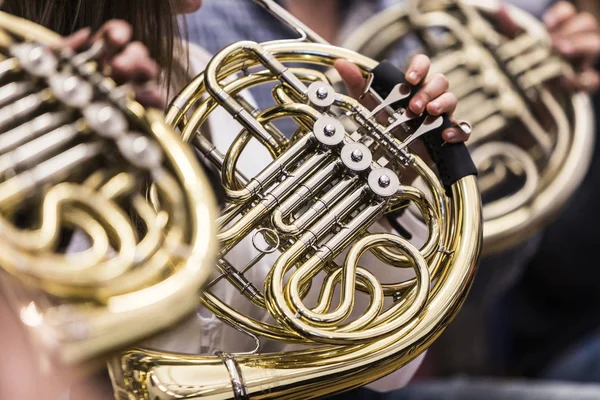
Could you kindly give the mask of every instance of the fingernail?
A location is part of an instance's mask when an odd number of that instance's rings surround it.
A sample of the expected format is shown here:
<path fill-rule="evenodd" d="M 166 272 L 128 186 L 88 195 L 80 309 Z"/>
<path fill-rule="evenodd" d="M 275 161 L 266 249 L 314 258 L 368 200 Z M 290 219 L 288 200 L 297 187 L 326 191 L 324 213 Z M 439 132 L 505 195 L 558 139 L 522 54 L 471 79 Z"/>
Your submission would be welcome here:
<path fill-rule="evenodd" d="M 446 133 L 446 141 L 451 141 L 455 139 L 456 137 L 456 133 L 452 131 L 450 131 Z"/>
<path fill-rule="evenodd" d="M 127 30 L 125 29 L 115 29 L 112 33 L 112 39 L 116 41 L 116 42 L 123 43 L 129 41 L 129 34 Z"/>
<path fill-rule="evenodd" d="M 413 82 L 411 83 L 416 83 L 418 79 L 418 75 L 415 71 L 411 71 L 408 75 L 409 80 Z"/>
<path fill-rule="evenodd" d="M 117 56 L 112 60 L 110 64 L 111 64 L 112 68 L 120 69 L 129 67 L 129 62 L 120 55 L 118 56 Z"/>
<path fill-rule="evenodd" d="M 89 36 L 91 33 L 91 28 L 87 27 L 82 29 L 81 29 L 78 34 L 82 36 Z"/>
<path fill-rule="evenodd" d="M 435 112 L 439 112 L 441 108 L 441 106 L 439 102 L 437 101 L 435 101 L 431 103 L 431 105 Z"/>
<path fill-rule="evenodd" d="M 550 30 L 554 28 L 556 24 L 556 20 L 553 16 L 552 14 L 545 14 L 542 19 L 546 26 L 546 28 Z"/>
<path fill-rule="evenodd" d="M 598 82 L 598 78 L 596 73 L 594 72 L 584 72 L 580 75 L 579 80 L 580 84 L 586 89 L 594 88 L 597 84 Z"/>
<path fill-rule="evenodd" d="M 424 102 L 420 99 L 415 99 L 413 102 L 413 106 L 417 109 L 412 111 L 414 111 L 419 113 L 423 111 L 424 107 Z"/>
<path fill-rule="evenodd" d="M 571 55 L 575 53 L 575 49 L 574 45 L 570 42 L 565 40 L 561 40 L 557 42 L 557 46 L 560 52 L 566 55 Z"/>
<path fill-rule="evenodd" d="M 472 125 L 467 121 L 459 121 L 457 124 L 458 126 L 464 134 L 469 135 L 472 133 Z"/>
<path fill-rule="evenodd" d="M 581 74 L 579 78 L 579 82 L 584 86 L 590 86 L 593 82 L 593 78 L 590 73 L 585 72 Z"/>

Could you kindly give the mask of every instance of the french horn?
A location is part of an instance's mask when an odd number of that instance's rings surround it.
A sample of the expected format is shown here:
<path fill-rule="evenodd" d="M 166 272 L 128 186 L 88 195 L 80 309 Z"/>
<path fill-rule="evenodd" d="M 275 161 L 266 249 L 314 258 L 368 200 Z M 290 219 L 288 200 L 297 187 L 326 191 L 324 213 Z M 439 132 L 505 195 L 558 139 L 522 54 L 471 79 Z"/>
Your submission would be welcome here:
<path fill-rule="evenodd" d="M 474 167 L 464 144 L 443 144 L 441 132 L 449 123 L 448 117 L 412 116 L 404 111 L 414 91 L 395 67 L 328 44 L 271 0 L 255 1 L 301 35 L 301 39 L 263 43 L 244 41 L 228 46 L 211 59 L 205 71 L 193 80 L 173 101 L 166 118 L 220 173 L 228 202 L 220 217 L 218 272 L 203 291 L 203 308 L 198 311 L 199 316 L 221 324 L 239 335 L 211 354 L 184 354 L 166 351 L 155 344 L 126 351 L 109 364 L 117 399 L 312 399 L 364 385 L 396 371 L 422 353 L 442 332 L 463 303 L 474 276 L 481 245 L 481 212 Z M 372 83 L 370 92 L 381 104 L 371 111 L 354 99 L 336 91 L 324 71 L 340 58 L 352 60 Z M 417 244 L 378 224 L 387 214 L 412 204 L 420 210 L 427 227 L 422 243 Z M 259 111 L 241 92 L 265 85 L 272 87 L 273 107 Z M 241 124 L 231 143 L 220 148 L 216 143 L 224 137 L 222 122 L 209 125 L 211 116 L 218 111 Z M 252 174 L 238 166 L 246 154 L 252 167 L 261 162 L 258 150 L 243 154 L 253 143 L 272 157 Z M 297 129 L 290 140 L 278 129 L 278 121 L 293 120 Z M 411 148 L 423 142 L 436 164 L 433 168 Z M 185 341 L 205 341 L 207 333 L 199 331 L 197 339 L 186 337 Z M 237 295 L 233 300 L 221 295 L 231 287 Z M 209 350 L 214 342 L 201 347 Z"/>
<path fill-rule="evenodd" d="M 2 293 L 15 309 L 18 318 L 30 332 L 38 353 L 53 365 L 74 370 L 97 366 L 112 351 L 124 348 L 173 324 L 198 306 L 197 293 L 212 271 L 216 254 L 216 204 L 212 188 L 190 150 L 164 122 L 164 116 L 158 111 L 146 110 L 134 101 L 127 86 L 119 87 L 101 73 L 95 60 L 103 52 L 101 40 L 87 50 L 77 53 L 61 47 L 61 37 L 37 24 L 0 12 L 0 266 Z"/>
<path fill-rule="evenodd" d="M 573 72 L 568 64 L 553 52 L 548 33 L 542 23 L 531 15 L 515 7 L 506 5 L 509 14 L 523 31 L 510 38 L 497 26 L 493 16 L 500 5 L 494 1 L 456 0 L 411 0 L 408 4 L 394 6 L 370 18 L 344 42 L 344 46 L 376 59 L 392 57 L 401 43 L 416 47 L 430 56 L 433 62 L 432 72 L 444 73 L 450 81 L 450 89 L 459 99 L 456 115 L 471 122 L 474 130 L 468 146 L 479 171 L 479 184 L 483 200 L 484 236 L 484 253 L 493 253 L 510 247 L 532 236 L 552 220 L 580 185 L 590 165 L 595 134 L 593 113 L 588 96 L 570 89 L 558 79 Z"/>

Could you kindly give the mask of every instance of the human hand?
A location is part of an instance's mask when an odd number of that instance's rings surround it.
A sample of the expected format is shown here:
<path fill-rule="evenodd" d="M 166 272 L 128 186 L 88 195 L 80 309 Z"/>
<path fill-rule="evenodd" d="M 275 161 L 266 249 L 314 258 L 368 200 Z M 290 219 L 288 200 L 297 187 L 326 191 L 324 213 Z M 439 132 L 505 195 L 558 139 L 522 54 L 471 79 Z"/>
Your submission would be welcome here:
<path fill-rule="evenodd" d="M 600 56 L 600 33 L 598 21 L 592 14 L 585 12 L 578 12 L 573 4 L 565 1 L 561 1 L 548 10 L 542 18 L 552 39 L 553 45 L 561 54 L 572 62 L 576 69 L 577 74 L 571 79 L 571 83 L 577 88 L 590 92 L 596 91 L 600 86 L 600 75 L 594 68 L 596 62 Z"/>
<path fill-rule="evenodd" d="M 104 47 L 99 62 L 106 73 L 119 84 L 129 83 L 136 94 L 136 100 L 146 107 L 164 109 L 166 105 L 166 100 L 159 89 L 157 81 L 160 71 L 157 63 L 151 59 L 147 47 L 140 42 L 131 42 L 132 36 L 132 30 L 129 24 L 120 20 L 111 20 L 103 25 L 99 31 L 93 34 L 90 29 L 83 29 L 66 38 L 63 45 L 77 51 L 100 40 L 104 40 Z"/>
<path fill-rule="evenodd" d="M 457 106 L 457 97 L 449 91 L 449 80 L 443 74 L 436 74 L 428 78 L 429 71 L 431 66 L 431 60 L 426 55 L 415 55 L 406 71 L 406 80 L 411 84 L 422 88 L 414 95 L 409 104 L 409 110 L 416 115 L 420 115 L 426 111 L 433 116 L 439 116 L 447 113 L 451 118 Z M 366 82 L 359 68 L 348 60 L 339 59 L 334 65 L 344 81 L 352 97 L 359 98 L 364 90 Z M 455 125 L 443 131 L 442 137 L 447 142 L 454 143 L 467 141 L 470 135 L 458 127 L 458 122 Z M 362 103 L 369 108 L 373 108 L 377 106 L 374 100 L 365 98 Z"/>

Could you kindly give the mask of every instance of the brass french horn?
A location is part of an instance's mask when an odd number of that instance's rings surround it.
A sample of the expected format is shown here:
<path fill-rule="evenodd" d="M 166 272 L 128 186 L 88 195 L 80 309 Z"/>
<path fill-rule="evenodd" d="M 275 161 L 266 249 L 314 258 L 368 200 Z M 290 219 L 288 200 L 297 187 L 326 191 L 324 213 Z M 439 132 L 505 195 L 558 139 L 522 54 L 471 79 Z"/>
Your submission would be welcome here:
<path fill-rule="evenodd" d="M 216 205 L 212 189 L 192 153 L 166 125 L 160 112 L 146 110 L 132 99 L 126 87 L 118 87 L 98 71 L 95 57 L 103 50 L 101 41 L 85 52 L 76 53 L 60 47 L 62 38 L 40 26 L 0 12 L 0 273 L 2 293 L 16 310 L 19 320 L 27 327 L 40 354 L 59 367 L 93 366 L 111 351 L 121 349 L 176 322 L 198 306 L 197 293 L 212 271 L 216 249 Z M 150 184 L 156 189 L 149 194 Z"/>
<path fill-rule="evenodd" d="M 353 52 L 327 44 L 271 0 L 259 0 L 259 4 L 302 35 L 302 39 L 259 44 L 248 40 L 233 44 L 217 54 L 202 73 L 174 99 L 166 119 L 220 171 L 228 202 L 218 220 L 220 251 L 216 274 L 203 292 L 201 316 L 240 332 L 239 337 L 213 354 L 180 354 L 146 346 L 127 351 L 109 364 L 117 399 L 268 399 L 304 399 L 315 398 L 361 386 L 396 371 L 423 352 L 441 333 L 461 306 L 472 281 L 480 252 L 481 236 L 480 200 L 473 166 L 464 145 L 443 144 L 440 131 L 450 122 L 445 117 L 413 116 L 403 112 L 414 91 L 391 64 L 377 62 Z M 336 91 L 325 73 L 339 57 L 353 61 L 372 82 L 372 94 L 382 102 L 375 111 L 363 107 L 357 100 Z M 419 208 L 428 228 L 422 243 L 416 244 L 377 223 L 393 211 L 411 204 Z M 207 125 L 213 112 L 225 113 L 241 125 L 232 142 L 220 148 L 216 143 L 224 136 L 222 124 Z M 241 95 L 242 91 L 272 84 L 273 107 L 263 110 L 257 109 Z M 257 153 L 245 154 L 252 142 L 273 157 L 253 175 L 237 167 L 246 154 L 254 164 L 261 162 Z M 411 148 L 424 141 L 437 165 L 433 168 Z M 283 120 L 294 120 L 297 131 L 290 140 L 276 126 Z M 233 286 L 238 294 L 233 300 L 219 294 Z M 206 332 L 198 331 L 198 344 L 206 339 Z M 412 185 L 414 173 L 422 188 Z M 239 345 L 245 341 L 254 345 L 247 349 Z"/>
<path fill-rule="evenodd" d="M 394 6 L 369 19 L 346 40 L 344 46 L 376 59 L 390 57 L 398 44 L 407 43 L 428 54 L 433 60 L 432 73 L 441 72 L 449 78 L 451 89 L 459 98 L 456 116 L 472 122 L 473 134 L 468 146 L 479 171 L 479 184 L 483 199 L 484 237 L 484 254 L 499 251 L 521 242 L 537 232 L 553 219 L 581 183 L 590 165 L 595 134 L 593 113 L 589 99 L 585 94 L 570 90 L 558 79 L 572 72 L 570 66 L 553 52 L 548 34 L 543 25 L 531 15 L 513 6 L 507 6 L 511 16 L 523 30 L 515 37 L 508 37 L 495 25 L 493 14 L 499 5 L 493 1 L 457 0 L 412 0 L 406 5 Z"/>

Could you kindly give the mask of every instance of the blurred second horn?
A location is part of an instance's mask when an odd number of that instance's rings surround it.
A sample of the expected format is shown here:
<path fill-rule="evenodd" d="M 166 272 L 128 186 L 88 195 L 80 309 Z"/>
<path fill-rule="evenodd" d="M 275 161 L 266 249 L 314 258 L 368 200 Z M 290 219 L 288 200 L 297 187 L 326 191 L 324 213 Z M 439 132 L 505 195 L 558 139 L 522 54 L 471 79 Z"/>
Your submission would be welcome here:
<path fill-rule="evenodd" d="M 444 73 L 450 81 L 450 89 L 459 99 L 456 116 L 473 124 L 473 133 L 468 145 L 479 172 L 479 184 L 483 199 L 484 235 L 484 253 L 497 252 L 519 243 L 544 227 L 567 201 L 581 183 L 590 165 L 594 140 L 594 117 L 588 95 L 568 89 L 559 79 L 572 72 L 568 63 L 553 52 L 549 36 L 543 24 L 531 15 L 515 7 L 507 6 L 509 14 L 522 30 L 518 32 L 504 32 L 496 19 L 498 3 L 467 0 L 412 0 L 406 4 L 395 6 L 369 19 L 349 37 L 344 46 L 376 59 L 393 58 L 398 46 L 416 47 L 433 59 L 432 73 Z"/>
<path fill-rule="evenodd" d="M 216 247 L 215 218 L 217 211 L 212 189 L 189 150 L 163 122 L 159 112 L 146 110 L 113 82 L 99 73 L 95 58 L 101 42 L 81 54 L 60 48 L 61 37 L 30 22 L 0 13 L 0 223 L 0 266 L 2 291 L 44 355 L 52 361 L 68 366 L 81 365 L 167 327 L 194 309 L 199 301 L 197 294 L 212 269 Z"/>

